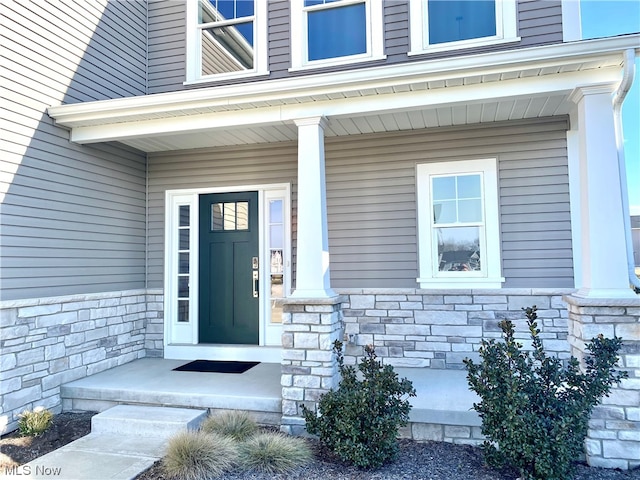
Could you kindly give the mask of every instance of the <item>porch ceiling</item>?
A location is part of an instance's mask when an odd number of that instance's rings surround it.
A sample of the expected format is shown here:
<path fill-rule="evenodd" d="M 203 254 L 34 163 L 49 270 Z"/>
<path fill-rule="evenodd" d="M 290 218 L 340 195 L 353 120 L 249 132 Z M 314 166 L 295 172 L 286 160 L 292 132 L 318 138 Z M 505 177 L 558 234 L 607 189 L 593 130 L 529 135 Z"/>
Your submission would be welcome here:
<path fill-rule="evenodd" d="M 632 48 L 639 52 L 640 34 L 612 38 L 397 65 L 252 83 L 247 85 L 207 87 L 170 93 L 51 107 L 48 112 L 60 125 L 71 129 L 71 140 L 80 143 L 117 141 L 146 152 L 154 152 L 211 147 L 297 140 L 297 131 L 293 119 L 322 115 L 328 118 L 327 137 L 523 119 L 568 114 L 572 106 L 568 98 L 572 90 L 578 86 L 605 84 L 615 85 L 620 79 L 624 50 Z"/>

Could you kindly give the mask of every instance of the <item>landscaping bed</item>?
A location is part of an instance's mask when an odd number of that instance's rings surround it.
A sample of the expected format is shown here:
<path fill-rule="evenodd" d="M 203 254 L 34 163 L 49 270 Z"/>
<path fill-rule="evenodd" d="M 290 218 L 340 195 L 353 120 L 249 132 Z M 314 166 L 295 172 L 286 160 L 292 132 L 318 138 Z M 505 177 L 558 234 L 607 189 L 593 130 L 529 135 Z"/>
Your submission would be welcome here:
<path fill-rule="evenodd" d="M 408 440 L 400 440 L 400 455 L 394 463 L 387 465 L 376 471 L 362 471 L 341 462 L 319 445 L 317 441 L 309 439 L 314 455 L 314 461 L 291 473 L 281 475 L 234 472 L 224 474 L 224 480 L 269 480 L 273 479 L 308 480 L 398 480 L 402 479 L 441 480 L 514 480 L 518 477 L 514 472 L 504 471 L 499 472 L 484 466 L 480 448 L 437 442 L 416 442 Z M 94 413 L 64 413 L 55 416 L 52 428 L 44 434 L 37 437 L 22 437 L 16 432 L 3 436 L 0 440 L 0 472 L 4 472 L 6 466 L 23 464 L 62 446 L 90 432 L 90 420 Z M 579 465 L 573 480 L 640 480 L 640 470 L 628 471 L 619 471 L 595 468 Z M 137 480 L 170 480 L 164 474 L 158 461 L 150 469 L 138 475 Z"/>

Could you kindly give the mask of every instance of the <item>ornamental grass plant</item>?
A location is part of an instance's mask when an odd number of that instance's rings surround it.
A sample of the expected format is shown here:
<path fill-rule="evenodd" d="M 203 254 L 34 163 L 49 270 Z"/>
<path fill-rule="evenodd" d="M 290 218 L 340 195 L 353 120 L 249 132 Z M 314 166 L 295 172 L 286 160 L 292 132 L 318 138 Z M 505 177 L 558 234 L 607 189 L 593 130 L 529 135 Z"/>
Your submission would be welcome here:
<path fill-rule="evenodd" d="M 238 457 L 238 443 L 231 438 L 213 433 L 206 433 L 202 431 L 191 431 L 187 430 L 174 435 L 169 441 L 165 456 L 162 462 L 163 470 L 168 477 L 178 480 L 205 480 L 219 476 L 235 467 Z"/>
<path fill-rule="evenodd" d="M 201 425 L 201 430 L 207 433 L 216 433 L 223 436 L 230 437 L 239 442 L 246 440 L 255 434 L 258 429 L 258 425 L 248 412 L 244 411 L 226 411 L 216 415 L 207 417 Z"/>
<path fill-rule="evenodd" d="M 53 421 L 53 415 L 51 411 L 42 407 L 37 407 L 32 410 L 26 410 L 19 415 L 18 425 L 18 429 L 21 435 L 26 436 L 37 436 L 49 429 Z"/>
<path fill-rule="evenodd" d="M 312 453 L 306 441 L 301 438 L 288 436 L 281 433 L 271 432 L 262 432 L 248 439 L 240 445 L 239 456 L 239 463 L 243 469 L 269 474 L 283 474 L 291 471 L 311 461 Z"/>

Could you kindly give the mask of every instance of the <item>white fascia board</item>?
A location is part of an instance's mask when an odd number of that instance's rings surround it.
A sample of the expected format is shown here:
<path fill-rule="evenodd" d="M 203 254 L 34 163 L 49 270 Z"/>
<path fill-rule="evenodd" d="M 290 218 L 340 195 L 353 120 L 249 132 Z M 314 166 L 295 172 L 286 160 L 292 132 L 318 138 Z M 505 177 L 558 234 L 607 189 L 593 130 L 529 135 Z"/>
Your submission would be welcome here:
<path fill-rule="evenodd" d="M 620 80 L 622 72 L 618 67 L 598 70 L 581 71 L 537 77 L 530 77 L 479 84 L 425 90 L 394 93 L 311 102 L 303 104 L 256 108 L 249 113 L 245 111 L 216 112 L 207 114 L 113 124 L 78 127 L 72 129 L 71 140 L 79 144 L 132 139 L 167 134 L 193 133 L 210 131 L 221 128 L 245 127 L 288 123 L 301 118 L 324 116 L 353 116 L 464 103 L 477 103 L 499 99 L 528 98 L 553 93 L 571 93 L 577 86 L 599 84 L 616 84 Z"/>
<path fill-rule="evenodd" d="M 193 90 L 49 107 L 48 113 L 60 125 L 70 127 L 84 125 L 116 122 L 146 115 L 165 115 L 169 112 L 186 112 L 191 109 L 219 107 L 240 108 L 258 102 L 269 102 L 280 104 L 287 99 L 342 92 L 349 88 L 354 89 L 380 88 L 406 84 L 416 81 L 420 82 L 508 72 L 532 68 L 545 68 L 570 63 L 608 58 L 630 48 L 640 52 L 640 34 L 623 36 L 473 55 L 444 59 L 430 60 L 356 70 L 320 74 L 245 84 L 202 88 Z"/>

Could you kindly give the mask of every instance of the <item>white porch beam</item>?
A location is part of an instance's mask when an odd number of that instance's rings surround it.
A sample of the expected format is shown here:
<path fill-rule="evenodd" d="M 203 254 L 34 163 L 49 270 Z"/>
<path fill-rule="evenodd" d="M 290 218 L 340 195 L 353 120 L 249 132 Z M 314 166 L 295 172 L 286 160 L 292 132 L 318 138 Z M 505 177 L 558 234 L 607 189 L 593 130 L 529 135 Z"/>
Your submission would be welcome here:
<path fill-rule="evenodd" d="M 576 109 L 572 118 L 577 120 L 577 157 L 578 169 L 569 169 L 573 176 L 570 183 L 579 185 L 580 195 L 580 240 L 579 250 L 581 257 L 582 278 L 579 284 L 578 296 L 590 298 L 635 298 L 636 296 L 629 286 L 627 267 L 622 201 L 613 112 L 612 93 L 616 86 L 615 82 L 594 86 L 576 88 L 569 98 L 576 104 Z M 576 172 L 580 178 L 575 178 Z"/>
<path fill-rule="evenodd" d="M 326 120 L 323 116 L 295 120 L 298 130 L 298 160 L 297 235 L 296 289 L 291 296 L 297 298 L 324 298 L 336 296 L 330 285 L 329 257 L 326 200 L 324 134 Z"/>
<path fill-rule="evenodd" d="M 621 77 L 620 67 L 554 74 L 461 86 L 390 93 L 335 99 L 320 100 L 298 104 L 257 107 L 250 110 L 240 110 L 205 113 L 168 118 L 143 120 L 139 119 L 129 122 L 73 127 L 71 133 L 71 140 L 81 144 L 111 141 L 126 141 L 130 139 L 186 133 L 213 132 L 218 128 L 252 127 L 294 122 L 299 118 L 365 115 L 385 112 L 463 104 L 488 102 L 499 99 L 529 98 L 561 92 L 569 93 L 578 85 L 583 85 L 619 81 Z"/>

